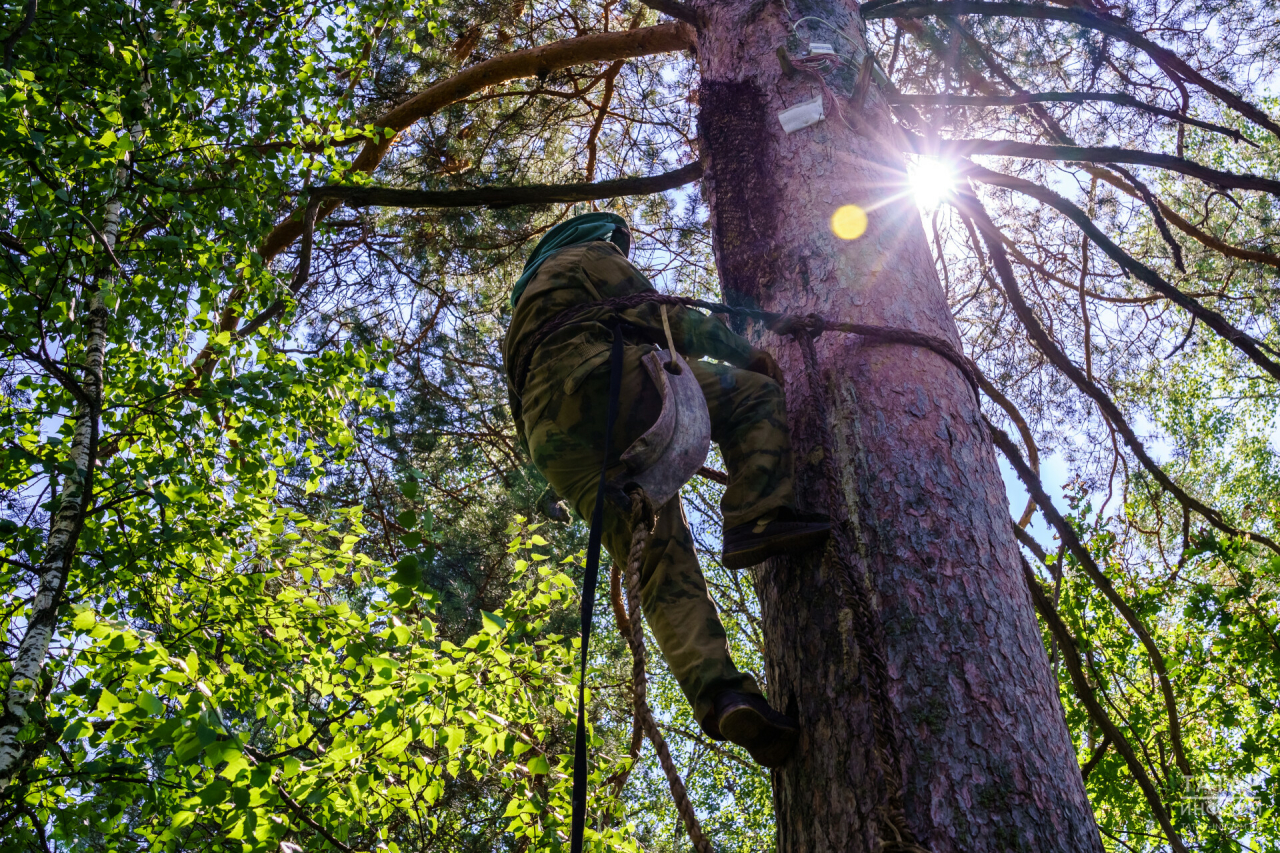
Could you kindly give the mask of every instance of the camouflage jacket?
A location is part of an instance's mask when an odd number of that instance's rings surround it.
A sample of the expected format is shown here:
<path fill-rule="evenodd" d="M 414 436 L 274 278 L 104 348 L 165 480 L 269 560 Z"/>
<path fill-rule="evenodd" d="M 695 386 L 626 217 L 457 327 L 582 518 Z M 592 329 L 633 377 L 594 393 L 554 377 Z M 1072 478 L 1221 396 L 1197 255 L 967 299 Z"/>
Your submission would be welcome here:
<path fill-rule="evenodd" d="M 624 321 L 628 344 L 651 344 L 665 342 L 659 304 L 651 303 L 619 312 L 604 307 L 598 312 L 587 311 L 576 322 L 551 334 L 532 355 L 524 385 L 517 394 L 515 375 L 525 345 L 545 323 L 571 307 L 604 299 L 655 290 L 647 278 L 629 262 L 618 246 L 604 240 L 568 246 L 546 260 L 522 295 L 516 307 L 502 347 L 513 420 L 522 445 L 526 450 L 525 421 L 536 422 L 556 388 L 571 394 L 591 372 L 608 362 L 614 320 Z M 717 320 L 691 309 L 667 306 L 674 346 L 687 358 L 707 357 L 744 367 L 755 351 L 750 343 Z"/>

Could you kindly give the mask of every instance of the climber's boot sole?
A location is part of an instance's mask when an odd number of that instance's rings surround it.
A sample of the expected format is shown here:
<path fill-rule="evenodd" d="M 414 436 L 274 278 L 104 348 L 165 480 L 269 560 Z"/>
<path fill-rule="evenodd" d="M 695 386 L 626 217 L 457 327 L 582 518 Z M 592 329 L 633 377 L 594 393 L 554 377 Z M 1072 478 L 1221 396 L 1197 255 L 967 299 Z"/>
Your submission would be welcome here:
<path fill-rule="evenodd" d="M 757 533 L 751 523 L 735 526 L 724 531 L 722 561 L 725 567 L 734 570 L 747 568 L 758 564 L 769 558 L 789 553 L 796 554 L 817 548 L 825 543 L 830 534 L 831 522 L 827 516 L 813 513 L 802 513 L 790 510 L 782 510 L 776 518 Z"/>
<path fill-rule="evenodd" d="M 787 716 L 775 710 L 759 695 L 731 691 L 717 697 L 716 708 L 719 733 L 727 740 L 745 748 L 756 763 L 768 768 L 782 766 L 794 752 L 799 741 L 800 729 L 797 723 Z"/>

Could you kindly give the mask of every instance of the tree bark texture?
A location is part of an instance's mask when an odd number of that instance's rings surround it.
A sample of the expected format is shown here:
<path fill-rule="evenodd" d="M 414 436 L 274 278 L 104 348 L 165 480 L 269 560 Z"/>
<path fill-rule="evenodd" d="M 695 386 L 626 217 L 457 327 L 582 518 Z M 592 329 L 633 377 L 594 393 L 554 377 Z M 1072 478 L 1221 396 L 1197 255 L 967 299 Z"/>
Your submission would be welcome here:
<path fill-rule="evenodd" d="M 1005 489 L 973 394 L 958 369 L 927 349 L 868 345 L 857 337 L 830 333 L 816 340 L 817 375 L 806 375 L 800 346 L 789 339 L 761 336 L 785 370 L 801 497 L 811 509 L 823 509 L 822 418 L 826 418 L 851 529 L 859 539 L 852 577 L 869 580 L 872 607 L 879 615 L 897 767 L 876 745 L 869 660 L 875 643 L 849 607 L 849 576 L 832 557 L 774 560 L 758 572 L 771 702 L 797 717 L 805 730 L 800 753 L 773 776 L 779 852 L 874 851 L 897 840 L 885 806 L 898 807 L 915 842 L 931 851 L 1098 851 L 1102 848 L 1020 566 Z M 727 302 L 772 310 L 912 329 L 960 344 L 911 195 L 885 101 L 873 87 L 861 107 L 825 94 L 825 120 L 787 136 L 776 114 L 824 91 L 815 77 L 785 73 L 775 54 L 779 47 L 801 56 L 807 44 L 794 38 L 789 17 L 815 16 L 838 27 L 843 36 L 812 22 L 800 29 L 861 63 L 866 51 L 853 0 L 777 3 L 722 0 L 700 6 L 706 20 L 699 33 L 700 132 L 716 257 Z M 839 240 L 828 225 L 834 210 L 849 203 L 870 211 L 867 232 L 856 240 Z M 817 411 L 816 397 L 826 397 L 828 411 Z"/>
<path fill-rule="evenodd" d="M 0 705 L 0 792 L 12 783 L 27 759 L 27 749 L 18 737 L 30 718 L 29 707 L 38 694 L 49 648 L 57 629 L 61 598 L 68 579 L 86 513 L 93 498 L 93 471 L 96 461 L 108 325 L 111 314 L 100 289 L 93 290 L 88 296 L 85 315 L 83 370 L 78 382 L 86 400 L 75 405 L 75 424 L 68 456 L 74 469 L 63 480 L 58 507 L 41 562 L 37 568 L 38 584 L 36 595 L 27 614 L 27 622 Z M 109 249 L 114 248 L 119 225 L 120 203 L 114 198 L 107 206 L 105 234 Z"/>

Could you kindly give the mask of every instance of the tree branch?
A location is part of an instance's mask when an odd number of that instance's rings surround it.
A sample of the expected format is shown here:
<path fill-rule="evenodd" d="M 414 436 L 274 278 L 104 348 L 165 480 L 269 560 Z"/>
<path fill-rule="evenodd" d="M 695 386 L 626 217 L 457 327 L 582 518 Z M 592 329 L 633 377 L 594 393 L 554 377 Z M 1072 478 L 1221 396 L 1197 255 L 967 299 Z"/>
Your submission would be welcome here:
<path fill-rule="evenodd" d="M 1035 345 L 1060 371 L 1097 404 L 1105 419 L 1116 428 L 1139 461 L 1157 482 L 1184 506 L 1191 508 L 1220 530 L 1232 536 L 1255 540 L 1280 554 L 1280 546 L 1264 534 L 1243 531 L 1227 523 L 1218 512 L 1187 493 L 1152 459 L 1117 405 L 1068 358 L 1049 336 L 1023 297 L 1001 241 L 1003 236 L 976 197 L 962 192 L 956 194 L 954 203 L 962 217 L 971 218 L 982 233 L 1008 302 Z"/>
<path fill-rule="evenodd" d="M 8 71 L 12 71 L 13 57 L 13 50 L 16 43 L 31 26 L 37 11 L 38 0 L 27 0 L 23 19 L 13 33 L 4 40 L 3 47 L 3 56 L 4 68 Z"/>
<path fill-rule="evenodd" d="M 1170 222 L 1205 246 L 1235 258 L 1268 264 L 1280 270 L 1280 257 L 1266 252 L 1236 247 L 1201 230 L 1183 218 L 1162 201 L 1157 199 L 1158 208 Z M 1032 94 L 1021 89 L 990 52 L 961 22 L 949 21 L 993 73 L 1019 97 Z M 1039 103 L 1032 101 L 1025 111 L 1043 126 L 1059 144 L 1073 145 L 1074 142 L 1061 126 Z M 1141 198 L 1141 194 L 1111 170 L 1093 165 L 1084 165 L 1085 171 L 1135 198 Z M 990 97 L 1004 97 L 991 82 L 966 63 L 964 81 Z M 935 45 L 936 39 L 916 21 L 900 21 L 905 25 L 911 25 L 921 31 L 916 35 L 937 53 L 941 48 Z"/>
<path fill-rule="evenodd" d="M 1082 104 L 1089 102 L 1108 102 L 1141 110 L 1179 122 L 1212 131 L 1257 148 L 1261 147 L 1235 129 L 1197 119 L 1147 103 L 1127 94 L 1084 92 L 1048 92 L 1044 93 L 1022 93 L 1010 95 L 960 95 L 946 94 L 936 95 L 886 94 L 886 101 L 891 105 L 934 106 L 973 106 L 977 107 L 1020 106 L 1034 103 L 1059 102 Z"/>
<path fill-rule="evenodd" d="M 871 0 L 860 9 L 864 21 L 879 18 L 917 18 L 933 16 L 984 15 L 1061 21 L 1103 32 L 1142 50 L 1171 77 L 1180 76 L 1202 88 L 1257 124 L 1280 136 L 1280 127 L 1261 109 L 1195 70 L 1175 53 L 1145 38 L 1116 18 L 1095 13 L 1076 7 L 1064 7 L 1018 2 L 983 2 L 979 0 L 946 0 L 942 2 L 927 0 L 908 0 L 901 2 L 886 0 Z"/>
<path fill-rule="evenodd" d="M 1034 606 L 1063 650 L 1063 659 L 1069 672 L 1074 690 L 1084 706 L 1091 720 L 1110 738 L 1121 755 L 1166 835 L 1171 847 L 1178 853 L 1187 853 L 1187 848 L 1172 824 L 1169 814 L 1147 772 L 1128 741 L 1102 705 L 1084 673 L 1080 660 L 1079 645 L 1063 621 L 1024 558 L 1020 554 L 1024 575 Z"/>
<path fill-rule="evenodd" d="M 319 823 L 315 821 L 299 803 L 291 797 L 281 782 L 277 781 L 276 785 L 278 793 L 286 804 L 297 817 L 323 837 L 328 842 L 346 853 L 351 853 L 352 848 L 337 839 Z"/>
<path fill-rule="evenodd" d="M 1029 426 L 1019 410 L 1000 390 L 996 388 L 984 374 L 975 368 L 975 374 L 979 385 L 984 393 L 1004 410 L 1017 429 L 1027 449 L 1032 470 L 1038 475 L 1040 468 L 1039 450 Z M 1025 529 L 1032 517 L 1036 506 L 1034 498 L 1029 497 L 1026 506 L 1015 526 L 1020 530 Z"/>
<path fill-rule="evenodd" d="M 410 98 L 370 122 L 385 131 L 378 138 L 368 141 L 350 166 L 351 171 L 370 173 L 378 166 L 399 133 L 417 121 L 446 106 L 485 88 L 508 80 L 547 74 L 561 68 L 592 62 L 622 59 L 689 48 L 694 45 L 694 32 L 686 23 L 670 23 L 640 29 L 589 35 L 501 55 L 469 67 Z M 301 235 L 308 226 L 305 220 L 291 216 L 274 227 L 256 250 L 267 264 Z M 228 297 L 228 305 L 219 318 L 219 331 L 236 331 L 241 318 L 232 307 L 244 292 L 236 287 Z M 192 366 L 201 365 L 207 373 L 216 359 L 207 345 L 193 360 Z M 331 198 L 317 209 L 316 220 L 324 219 L 343 202 L 338 198 Z M 278 301 L 263 312 L 276 316 L 283 307 Z"/>
<path fill-rule="evenodd" d="M 1008 435 L 987 420 L 995 444 L 1007 458 L 1017 474 L 1039 506 L 1043 515 L 1053 526 L 1094 585 L 1119 612 L 1144 647 L 1160 684 L 1170 728 L 1170 738 L 1177 764 L 1184 774 L 1190 776 L 1193 772 L 1184 751 L 1176 702 L 1168 676 L 1164 658 L 1142 620 L 1099 567 L 1088 550 L 1079 539 L 1074 528 L 1058 511 L 1045 491 L 1039 477 L 1033 473 Z"/>
<path fill-rule="evenodd" d="M 1090 757 L 1085 764 L 1081 766 L 1081 771 L 1082 781 L 1087 782 L 1088 778 L 1092 772 L 1101 761 L 1112 744 L 1110 733 L 1105 733 L 1103 739 L 1096 747 Z"/>
<path fill-rule="evenodd" d="M 500 207 L 534 204 L 571 203 L 662 192 L 696 181 L 702 177 L 703 165 L 700 160 L 675 170 L 653 176 L 584 183 L 506 187 L 491 187 L 461 190 L 438 191 L 377 187 L 324 186 L 313 188 L 310 194 L 312 199 L 338 199 L 350 207 L 378 206 L 420 208 L 452 208 L 477 206 Z"/>
<path fill-rule="evenodd" d="M 397 105 L 369 123 L 386 131 L 381 138 L 368 141 L 350 166 L 352 171 L 370 173 L 380 163 L 398 134 L 416 122 L 446 106 L 493 85 L 519 78 L 544 75 L 562 68 L 589 63 L 630 58 L 691 48 L 694 43 L 694 31 L 685 23 L 669 23 L 633 30 L 594 34 L 497 56 L 469 67 Z M 292 243 L 302 232 L 302 221 L 291 218 L 277 225 L 259 247 L 258 252 L 267 262 Z M 336 207 L 336 202 L 321 209 L 318 218 L 322 219 Z"/>
<path fill-rule="evenodd" d="M 705 22 L 699 10 L 675 0 L 640 0 L 644 5 L 670 17 L 688 24 L 700 30 Z"/>
<path fill-rule="evenodd" d="M 1146 184 L 1130 171 L 1118 165 L 1112 164 L 1110 168 L 1124 177 L 1137 192 L 1150 211 L 1161 236 L 1170 250 L 1177 270 L 1185 275 L 1186 271 L 1181 247 L 1171 233 L 1165 218 L 1160 208 L 1159 200 Z M 1083 293 L 1084 284 L 1082 279 L 1081 288 Z"/>
<path fill-rule="evenodd" d="M 1076 224 L 1117 264 L 1154 290 L 1186 310 L 1246 355 L 1275 379 L 1280 380 L 1280 365 L 1264 354 L 1253 337 L 1230 324 L 1223 316 L 1193 299 L 1145 265 L 1135 259 L 1109 239 L 1078 206 L 1052 191 L 1029 181 L 985 168 L 971 163 L 964 163 L 963 171 L 980 182 L 1016 191 L 1033 198 L 1057 210 Z"/>
<path fill-rule="evenodd" d="M 1090 147 L 1063 145 L 1047 145 L 1007 140 L 955 139 L 927 143 L 930 147 L 921 151 L 929 153 L 944 152 L 953 157 L 962 158 L 977 154 L 1057 161 L 1088 162 L 1107 164 L 1120 163 L 1151 166 L 1195 177 L 1212 186 L 1264 192 L 1280 197 L 1280 181 L 1250 174 L 1241 174 L 1213 169 L 1183 158 L 1165 154 L 1112 147 Z"/>

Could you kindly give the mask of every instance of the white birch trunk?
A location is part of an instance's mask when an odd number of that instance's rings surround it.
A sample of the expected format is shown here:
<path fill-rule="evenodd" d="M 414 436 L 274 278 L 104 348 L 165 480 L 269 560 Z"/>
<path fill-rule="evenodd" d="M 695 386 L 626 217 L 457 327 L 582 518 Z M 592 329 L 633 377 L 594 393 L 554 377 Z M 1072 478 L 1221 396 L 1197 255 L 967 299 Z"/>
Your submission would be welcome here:
<path fill-rule="evenodd" d="M 54 523 L 38 571 L 38 590 L 27 616 L 27 625 L 17 653 L 0 714 L 0 791 L 8 787 L 25 765 L 26 751 L 18 736 L 29 719 L 29 707 L 38 690 L 45 661 L 57 624 L 60 598 L 67 581 L 83 521 L 93 497 L 93 474 L 98 444 L 107 330 L 112 315 L 100 286 L 89 294 L 83 329 L 85 345 L 80 383 L 86 402 L 76 403 L 74 431 L 68 457 L 76 470 L 64 479 Z M 106 246 L 103 254 L 110 255 L 117 241 L 121 211 L 119 189 L 127 175 L 123 168 L 117 171 L 115 191 L 106 208 L 102 232 Z M 134 127 L 135 140 L 141 133 L 140 127 Z"/>

